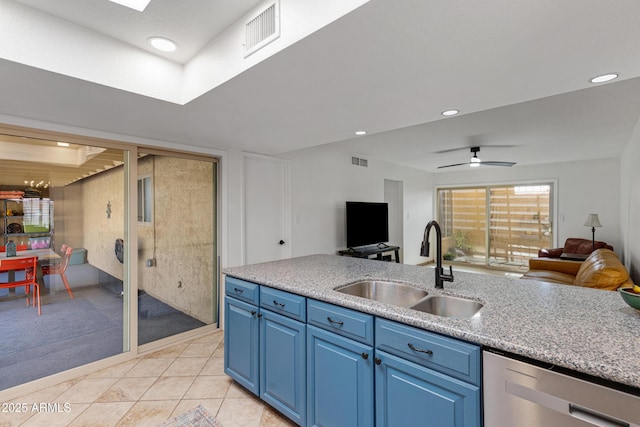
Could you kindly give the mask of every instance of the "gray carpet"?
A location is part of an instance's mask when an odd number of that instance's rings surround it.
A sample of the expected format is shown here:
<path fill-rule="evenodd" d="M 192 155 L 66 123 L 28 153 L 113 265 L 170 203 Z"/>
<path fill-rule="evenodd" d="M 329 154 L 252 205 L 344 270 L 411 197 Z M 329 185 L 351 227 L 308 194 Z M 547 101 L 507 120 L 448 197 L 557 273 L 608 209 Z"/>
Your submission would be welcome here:
<path fill-rule="evenodd" d="M 4 389 L 121 353 L 123 346 L 123 300 L 111 286 L 116 279 L 109 277 L 107 287 L 97 282 L 104 282 L 104 273 L 97 274 L 91 266 L 84 264 L 69 270 L 68 275 L 75 299 L 71 300 L 62 285 L 47 281 L 47 287 L 42 287 L 42 315 L 38 316 L 36 308 L 26 306 L 24 297 L 11 294 L 7 297 L 0 297 L 0 390 Z M 203 326 L 201 322 L 168 306 L 142 292 L 138 300 L 140 314 L 139 321 L 139 344 L 143 344 Z"/>

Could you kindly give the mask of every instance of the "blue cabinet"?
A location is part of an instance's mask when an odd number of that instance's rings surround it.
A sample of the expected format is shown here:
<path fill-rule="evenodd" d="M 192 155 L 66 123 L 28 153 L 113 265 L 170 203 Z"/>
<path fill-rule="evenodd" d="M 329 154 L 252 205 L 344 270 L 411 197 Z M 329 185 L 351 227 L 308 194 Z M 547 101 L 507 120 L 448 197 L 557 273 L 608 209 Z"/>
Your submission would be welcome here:
<path fill-rule="evenodd" d="M 240 384 L 299 425 L 314 427 L 392 427 L 410 425 L 429 425 L 447 427 L 481 427 L 481 365 L 479 346 L 365 313 L 237 279 L 226 277 L 224 371 Z"/>
<path fill-rule="evenodd" d="M 481 426 L 479 387 L 455 379 L 430 369 L 397 357 L 382 351 L 376 351 L 376 426 L 381 427 L 407 426 L 420 424 L 437 426 L 458 427 Z"/>
<path fill-rule="evenodd" d="M 478 427 L 482 426 L 480 394 L 480 347 L 419 329 L 381 319 L 376 319 L 376 351 L 375 355 L 376 407 L 376 427 L 390 427 L 406 425 L 415 425 L 418 421 L 427 425 L 455 427 Z"/>
<path fill-rule="evenodd" d="M 257 395 L 259 394 L 259 328 L 258 307 L 254 305 L 241 301 L 227 295 L 225 299 L 224 362 L 224 372 L 231 377 L 241 385 Z"/>
<path fill-rule="evenodd" d="M 267 310 L 262 310 L 260 324 L 260 398 L 295 422 L 300 425 L 305 425 L 306 411 L 306 364 L 305 358 L 306 324 Z"/>
<path fill-rule="evenodd" d="M 298 424 L 306 425 L 306 298 L 285 292 L 265 287 L 231 277 L 225 277 L 225 289 L 224 372 L 237 382 Z"/>
<path fill-rule="evenodd" d="M 308 426 L 355 427 L 369 427 L 374 425 L 373 330 L 373 317 L 351 310 L 316 301 L 308 300 L 307 351 L 307 370 L 308 400 L 307 404 Z"/>

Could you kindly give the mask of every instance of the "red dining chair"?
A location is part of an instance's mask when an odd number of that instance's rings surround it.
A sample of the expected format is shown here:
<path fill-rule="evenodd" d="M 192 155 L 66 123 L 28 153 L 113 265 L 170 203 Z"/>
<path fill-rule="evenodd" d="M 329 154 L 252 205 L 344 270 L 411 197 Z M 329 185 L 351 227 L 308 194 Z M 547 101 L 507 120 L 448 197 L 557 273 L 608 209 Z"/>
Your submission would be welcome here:
<path fill-rule="evenodd" d="M 62 244 L 60 248 L 59 254 L 62 258 L 55 258 L 39 259 L 38 264 L 43 267 L 45 266 L 49 266 L 51 267 L 60 264 L 61 261 L 69 246 L 66 244 Z"/>
<path fill-rule="evenodd" d="M 28 250 L 28 245 L 24 244 L 22 245 L 16 245 L 16 251 L 24 251 Z M 6 252 L 6 246 L 0 246 L 0 252 Z"/>
<path fill-rule="evenodd" d="M 42 273 L 43 277 L 47 275 L 54 275 L 56 274 L 60 276 L 65 287 L 71 298 L 74 299 L 74 297 L 70 287 L 65 273 L 71 257 L 73 250 L 73 248 L 67 246 L 64 253 L 62 254 L 62 258 L 60 263 L 52 265 L 42 265 Z"/>
<path fill-rule="evenodd" d="M 12 271 L 16 273 L 24 270 L 24 279 L 10 282 L 0 282 L 0 288 L 16 288 L 24 286 L 27 297 L 27 305 L 29 305 L 29 295 L 31 292 L 31 286 L 33 286 L 34 297 L 33 298 L 33 306 L 35 307 L 37 302 L 38 314 L 41 314 L 40 288 L 36 280 L 37 257 L 30 257 L 24 258 L 6 258 L 0 260 L 0 272 L 7 272 Z"/>

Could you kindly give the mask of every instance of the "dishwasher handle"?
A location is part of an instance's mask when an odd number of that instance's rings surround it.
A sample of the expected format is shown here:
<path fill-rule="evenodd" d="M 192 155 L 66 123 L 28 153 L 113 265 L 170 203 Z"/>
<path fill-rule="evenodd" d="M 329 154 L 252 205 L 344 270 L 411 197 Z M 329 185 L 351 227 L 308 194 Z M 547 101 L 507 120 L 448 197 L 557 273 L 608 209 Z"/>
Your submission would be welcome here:
<path fill-rule="evenodd" d="M 629 423 L 622 421 L 601 413 L 580 406 L 573 403 L 569 403 L 569 412 L 571 416 L 575 417 L 594 424 L 598 426 L 615 427 L 630 427 Z"/>
<path fill-rule="evenodd" d="M 599 427 L 630 427 L 631 425 L 626 422 L 601 413 L 591 409 L 585 408 L 563 399 L 522 385 L 507 381 L 506 384 L 506 391 L 510 394 L 537 404 L 595 425 Z"/>

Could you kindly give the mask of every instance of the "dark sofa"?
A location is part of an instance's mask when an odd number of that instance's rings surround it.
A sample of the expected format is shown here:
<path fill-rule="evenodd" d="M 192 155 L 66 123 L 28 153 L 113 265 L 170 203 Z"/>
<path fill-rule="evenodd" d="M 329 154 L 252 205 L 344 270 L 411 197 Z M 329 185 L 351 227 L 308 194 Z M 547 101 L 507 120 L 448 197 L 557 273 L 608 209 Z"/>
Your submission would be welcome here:
<path fill-rule="evenodd" d="M 579 238 L 567 238 L 563 247 L 549 249 L 545 248 L 538 251 L 538 258 L 560 258 L 563 254 L 568 255 L 587 255 L 592 253 L 594 249 L 594 244 L 591 240 Z M 602 241 L 595 241 L 595 250 L 605 248 L 613 251 L 613 247 Z"/>

